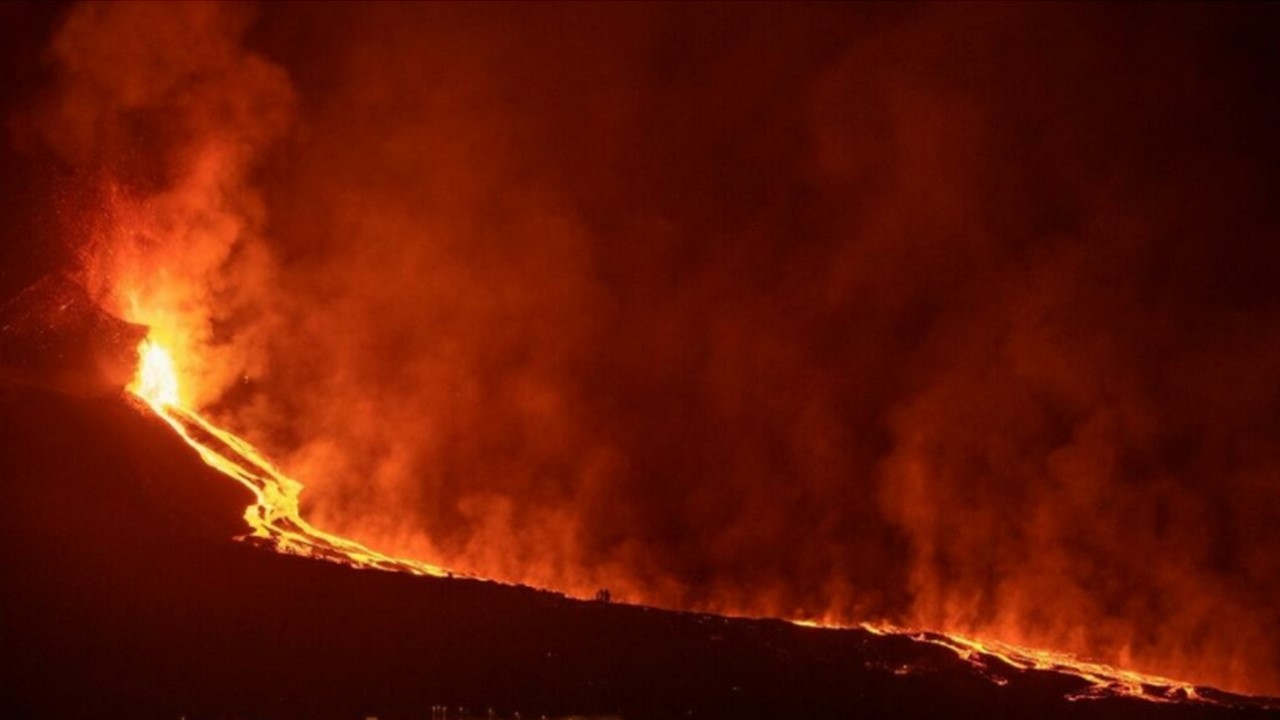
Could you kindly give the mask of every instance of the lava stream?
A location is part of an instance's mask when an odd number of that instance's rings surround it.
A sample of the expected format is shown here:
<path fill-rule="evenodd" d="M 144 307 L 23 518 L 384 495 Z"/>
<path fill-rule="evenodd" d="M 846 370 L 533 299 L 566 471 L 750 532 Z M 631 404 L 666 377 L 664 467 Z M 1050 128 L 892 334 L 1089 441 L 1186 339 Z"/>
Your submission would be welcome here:
<path fill-rule="evenodd" d="M 1085 661 L 1069 654 L 1028 648 L 993 640 L 981 640 L 954 634 L 932 633 L 917 633 L 916 639 L 948 648 L 969 663 L 981 669 L 987 668 L 993 659 L 1019 670 L 1037 670 L 1057 672 L 1076 676 L 1089 683 L 1089 688 L 1067 697 L 1072 700 L 1094 699 L 1110 696 L 1126 696 L 1157 702 L 1197 701 L 1212 704 L 1218 703 L 1202 696 L 1194 685 L 1153 675 L 1148 675 L 1103 664 Z"/>
<path fill-rule="evenodd" d="M 278 469 L 248 442 L 218 427 L 181 403 L 177 376 L 171 355 L 159 344 L 147 338 L 139 347 L 140 361 L 138 373 L 128 390 L 145 402 L 191 446 L 209 466 L 239 482 L 253 492 L 256 501 L 247 508 L 244 516 L 251 529 L 249 537 L 263 541 L 280 552 L 329 561 L 353 567 L 435 576 L 454 576 L 436 565 L 385 555 L 354 541 L 319 530 L 301 517 L 299 499 L 303 485 Z M 997 641 L 980 640 L 956 634 L 907 630 L 887 625 L 863 623 L 855 627 L 879 635 L 897 635 L 948 648 L 999 685 L 1008 680 L 990 671 L 994 660 L 1021 671 L 1038 670 L 1069 674 L 1088 682 L 1088 689 L 1068 697 L 1073 700 L 1122 696 L 1157 702 L 1187 701 L 1222 704 L 1201 694 L 1194 685 L 1085 661 L 1067 654 L 1031 649 Z M 799 620 L 793 623 L 808 627 L 841 628 L 845 626 Z"/>
<path fill-rule="evenodd" d="M 253 445 L 214 425 L 181 404 L 178 381 L 172 357 L 162 346 L 147 338 L 139 347 L 140 361 L 138 373 L 128 390 L 145 402 L 197 451 L 206 464 L 241 483 L 253 493 L 257 500 L 246 509 L 244 517 L 251 529 L 250 537 L 264 541 L 280 552 L 325 560 L 359 568 L 406 572 L 418 575 L 443 576 L 452 574 L 431 564 L 384 555 L 353 541 L 317 529 L 301 517 L 299 499 L 303 485 L 276 468 Z"/>
<path fill-rule="evenodd" d="M 1193 702 L 1216 705 L 1231 704 L 1215 698 L 1206 697 L 1201 688 L 1189 683 L 1084 660 L 1068 653 L 1029 648 L 996 640 L 974 638 L 960 634 L 906 629 L 887 624 L 863 623 L 852 626 L 807 620 L 792 620 L 794 624 L 806 627 L 832 629 L 859 629 L 877 635 L 905 636 L 917 641 L 946 648 L 974 667 L 983 675 L 998 685 L 1008 684 L 1007 678 L 993 670 L 993 660 L 1019 671 L 1047 671 L 1074 676 L 1089 683 L 1086 689 L 1066 697 L 1070 700 L 1086 700 L 1110 697 L 1127 697 L 1160 703 Z"/>

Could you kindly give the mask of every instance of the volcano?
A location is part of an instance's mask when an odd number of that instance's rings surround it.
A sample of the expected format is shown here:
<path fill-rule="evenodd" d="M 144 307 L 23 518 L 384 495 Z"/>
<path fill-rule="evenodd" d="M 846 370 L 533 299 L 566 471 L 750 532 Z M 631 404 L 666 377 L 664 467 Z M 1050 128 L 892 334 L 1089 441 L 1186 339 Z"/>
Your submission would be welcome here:
<path fill-rule="evenodd" d="M 1280 689 L 1280 151 L 1278 10 L 1233 4 L 553 4 L 0 3 L 0 118 L 0 410 L 2 719 L 51 717 L 206 718 L 1275 717 Z"/>
<path fill-rule="evenodd" d="M 148 405 L 124 393 L 72 394 L 64 380 L 37 382 L 42 373 L 17 368 L 0 384 L 0 443 L 7 497 L 2 509 L 3 607 L 0 631 L 6 658 L 5 718 L 107 717 L 158 718 L 556 717 L 574 715 L 637 718 L 847 717 L 1226 718 L 1280 717 L 1280 702 L 1197 688 L 1140 685 L 1133 697 L 1067 668 L 1029 668 L 1015 659 L 964 647 L 950 636 L 859 628 L 813 628 L 779 620 L 724 617 L 565 597 L 558 593 L 467 578 L 352 568 L 320 559 L 277 553 L 261 542 L 239 542 L 250 494 L 208 465 Z M 65 348 L 91 347 L 104 326 L 129 336 L 131 326 L 99 320 L 69 323 L 60 335 Z"/>

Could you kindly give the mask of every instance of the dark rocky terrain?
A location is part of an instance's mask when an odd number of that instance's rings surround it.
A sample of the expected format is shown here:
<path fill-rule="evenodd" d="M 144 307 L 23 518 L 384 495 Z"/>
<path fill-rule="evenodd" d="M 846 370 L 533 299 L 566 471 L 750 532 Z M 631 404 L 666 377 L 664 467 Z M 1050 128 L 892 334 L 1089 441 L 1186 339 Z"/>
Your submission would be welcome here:
<path fill-rule="evenodd" d="M 779 621 L 731 619 L 569 599 L 557 594 L 470 580 L 418 578 L 284 556 L 231 539 L 243 530 L 241 515 L 248 493 L 208 468 L 158 419 L 124 397 L 83 398 L 10 384 L 0 388 L 0 471 L 4 483 L 0 636 L 6 679 L 0 714 L 6 718 L 364 718 L 431 718 L 433 707 L 501 717 L 584 714 L 637 718 L 1018 717 L 1212 718 L 1280 716 L 1247 699 L 1226 697 L 1235 707 L 1122 699 L 1067 700 L 1085 684 L 1071 676 L 993 667 L 1003 686 L 940 647 L 902 637 L 803 628 Z"/>

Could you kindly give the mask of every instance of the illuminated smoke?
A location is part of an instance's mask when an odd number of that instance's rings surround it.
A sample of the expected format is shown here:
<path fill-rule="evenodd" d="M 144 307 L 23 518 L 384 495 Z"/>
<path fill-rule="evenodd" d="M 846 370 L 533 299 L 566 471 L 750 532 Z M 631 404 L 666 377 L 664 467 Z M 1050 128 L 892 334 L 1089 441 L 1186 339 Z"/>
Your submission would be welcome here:
<path fill-rule="evenodd" d="M 490 577 L 674 606 L 847 621 L 871 619 L 976 633 L 1237 689 L 1280 692 L 1280 437 L 1280 253 L 1276 245 L 1274 108 L 1261 100 L 1276 69 L 1266 22 L 1235 10 L 1084 7 L 677 7 L 371 6 L 263 7 L 256 25 L 237 6 L 77 6 L 52 44 L 63 82 L 42 117 L 60 157 L 95 177 L 102 202 L 86 256 L 93 285 L 132 319 L 155 325 L 194 395 L 307 482 L 310 520 L 383 550 Z"/>
<path fill-rule="evenodd" d="M 196 404 L 211 402 L 260 362 L 256 336 L 269 331 L 271 259 L 259 236 L 264 213 L 260 198 L 247 179 L 265 150 L 289 127 L 293 93 L 283 69 L 242 48 L 240 39 L 251 19 L 243 6 L 190 3 L 169 7 L 147 3 L 77 4 L 67 14 L 49 49 L 60 71 L 57 92 L 32 118 L 62 160 L 90 183 L 96 202 L 77 229 L 85 285 L 109 310 L 152 328 L 152 335 L 172 349 Z"/>

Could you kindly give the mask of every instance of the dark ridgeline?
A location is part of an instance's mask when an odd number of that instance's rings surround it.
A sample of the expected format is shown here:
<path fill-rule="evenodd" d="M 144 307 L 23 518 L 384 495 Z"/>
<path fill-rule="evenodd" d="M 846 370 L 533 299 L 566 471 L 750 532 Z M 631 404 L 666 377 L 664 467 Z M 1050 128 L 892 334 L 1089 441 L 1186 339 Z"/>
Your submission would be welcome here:
<path fill-rule="evenodd" d="M 0 716 L 8 718 L 420 718 L 443 704 L 485 716 L 603 714 L 634 718 L 801 718 L 868 717 L 1185 718 L 1280 717 L 1279 710 L 1126 700 L 1070 701 L 1085 685 L 1071 676 L 991 668 L 997 684 L 946 649 L 904 638 L 802 628 L 774 620 L 736 620 L 605 602 L 576 601 L 548 592 L 463 579 L 434 579 L 371 571 L 285 556 L 230 539 L 242 531 L 247 492 L 208 468 L 161 420 L 122 396 L 77 397 L 15 380 L 30 373 L 10 373 L 0 385 L 1 532 L 0 639 L 5 664 Z"/>

